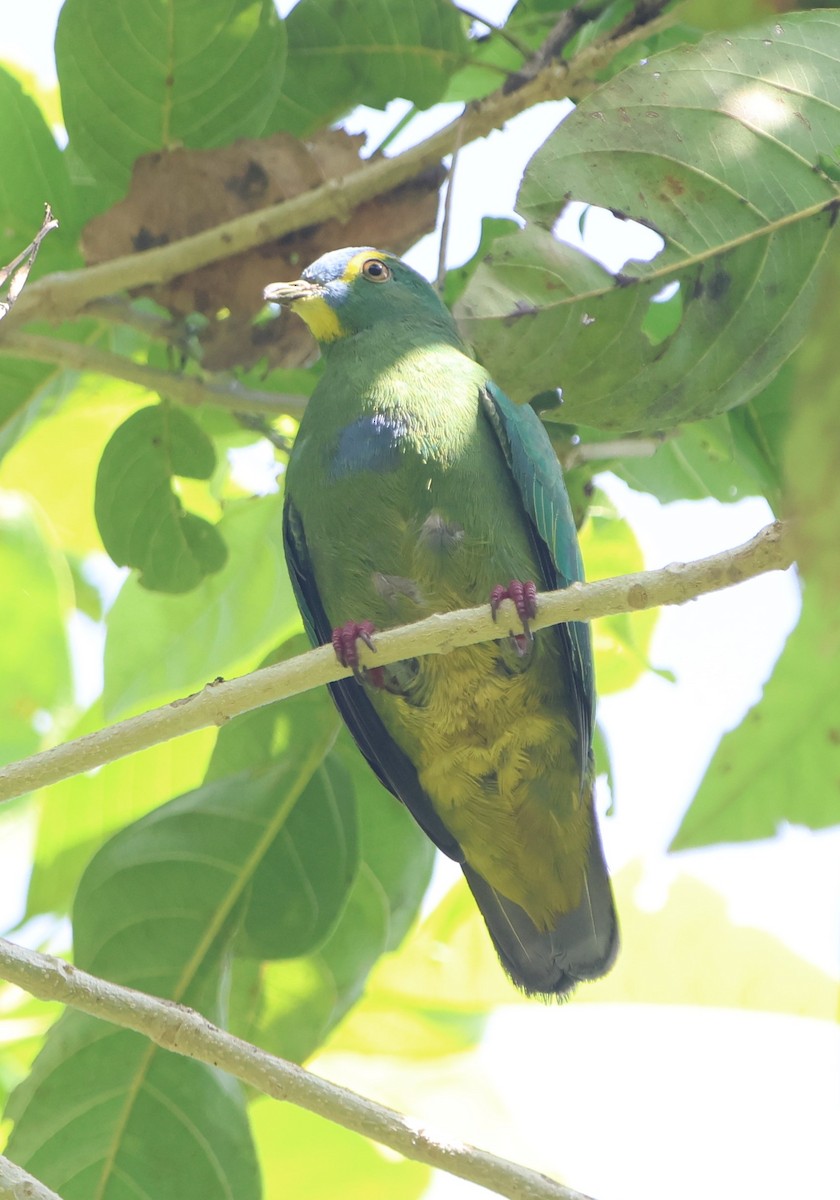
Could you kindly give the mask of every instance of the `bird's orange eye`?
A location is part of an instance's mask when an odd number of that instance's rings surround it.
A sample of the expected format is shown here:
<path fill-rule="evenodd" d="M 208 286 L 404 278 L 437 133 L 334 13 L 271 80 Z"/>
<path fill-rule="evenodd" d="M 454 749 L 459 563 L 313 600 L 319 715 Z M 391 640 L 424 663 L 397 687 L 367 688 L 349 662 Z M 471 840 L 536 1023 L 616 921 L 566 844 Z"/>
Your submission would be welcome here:
<path fill-rule="evenodd" d="M 361 272 L 364 277 L 374 283 L 382 283 L 390 280 L 392 274 L 390 268 L 384 262 L 379 259 L 372 258 L 365 261 L 362 266 Z"/>

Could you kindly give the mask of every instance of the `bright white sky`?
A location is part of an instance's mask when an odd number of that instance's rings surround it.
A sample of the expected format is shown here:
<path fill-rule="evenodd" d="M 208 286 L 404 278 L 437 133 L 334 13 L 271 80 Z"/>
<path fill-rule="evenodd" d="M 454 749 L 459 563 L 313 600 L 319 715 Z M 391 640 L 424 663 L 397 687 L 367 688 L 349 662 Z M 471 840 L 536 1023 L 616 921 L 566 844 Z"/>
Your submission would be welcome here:
<path fill-rule="evenodd" d="M 316 1066 L 427 1121 L 439 1130 L 559 1173 L 572 1185 L 602 1200 L 670 1200 L 819 1197 L 838 1193 L 837 1130 L 840 1125 L 840 1038 L 836 1027 L 819 1021 L 704 1009 L 571 1004 L 562 1007 L 518 1006 L 494 1016 L 481 1051 L 456 1062 L 378 1071 L 323 1059 Z M 840 976 L 840 834 L 790 829 L 773 841 L 671 856 L 663 853 L 720 737 L 756 701 L 799 611 L 796 580 L 778 573 L 660 615 L 651 660 L 677 674 L 675 685 L 648 674 L 633 690 L 603 700 L 599 711 L 611 743 L 617 780 L 616 815 L 603 823 L 611 868 L 640 857 L 646 866 L 641 891 L 648 907 L 662 903 L 675 873 L 686 870 L 716 887 L 727 899 L 733 921 L 766 928 L 823 969 Z M 500 132 L 460 152 L 447 261 L 456 266 L 475 251 L 481 215 L 511 215 L 519 177 L 531 154 L 563 115 L 564 105 L 552 104 L 524 114 Z M 744 541 L 770 519 L 764 501 L 680 503 L 664 507 L 607 476 L 601 482 L 636 531 L 649 567 L 701 556 Z M 48 83 L 53 76 L 51 31 L 61 0 L 36 0 L 5 17 L 1 54 L 34 70 Z M 655 254 L 657 238 L 643 229 L 631 243 L 629 226 L 603 214 L 587 225 L 588 248 L 615 270 L 625 258 Z M 489 1193 L 439 1175 L 426 1195 L 434 1200 L 459 1200 Z M 374 146 L 395 123 L 399 109 L 385 115 L 362 109 L 351 126 L 370 130 Z M 430 236 L 406 257 L 431 277 L 436 272 L 438 241 Z M 451 114 L 435 110 L 413 122 L 396 151 L 442 124 Z M 3 865 L 0 910 L 16 907 L 22 881 Z M 471 8 L 499 22 L 511 5 L 503 0 L 474 0 Z M 576 212 L 563 223 L 563 236 L 578 243 Z"/>

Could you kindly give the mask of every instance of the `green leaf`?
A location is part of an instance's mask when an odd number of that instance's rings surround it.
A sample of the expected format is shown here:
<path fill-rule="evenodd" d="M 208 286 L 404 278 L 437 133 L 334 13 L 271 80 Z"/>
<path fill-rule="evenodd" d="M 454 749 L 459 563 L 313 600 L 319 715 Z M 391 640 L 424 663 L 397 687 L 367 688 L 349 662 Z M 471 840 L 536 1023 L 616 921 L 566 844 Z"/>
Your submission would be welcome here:
<path fill-rule="evenodd" d="M 463 293 L 479 264 L 487 255 L 494 242 L 501 236 L 512 233 L 519 228 L 518 224 L 509 218 L 482 217 L 479 245 L 474 256 L 460 267 L 447 271 L 445 278 L 443 297 L 447 306 L 452 307 Z"/>
<path fill-rule="evenodd" d="M 249 1108 L 267 1195 L 323 1200 L 339 1197 L 343 1200 L 420 1200 L 428 1188 L 432 1171 L 427 1166 L 395 1155 L 386 1155 L 368 1140 L 320 1116 L 290 1104 L 280 1105 L 265 1097 L 259 1097 Z"/>
<path fill-rule="evenodd" d="M 197 1194 L 205 1200 L 258 1199 L 259 1187 L 255 1157 L 241 1096 L 225 1077 L 204 1064 L 152 1049 L 143 1037 L 71 1011 L 53 1028 L 28 1080 L 12 1096 L 7 1112 L 17 1122 L 8 1142 L 8 1153 L 21 1165 L 68 1200 L 88 1200 L 95 1195 L 111 1197 L 144 1194 L 166 1200 Z"/>
<path fill-rule="evenodd" d="M 268 125 L 270 130 L 284 129 L 301 136 L 327 125 L 360 103 L 381 109 L 398 96 L 411 101 L 420 109 L 428 108 L 442 99 L 450 74 L 467 58 L 467 45 L 457 7 L 444 0 L 407 0 L 398 4 L 384 0 L 301 0 L 287 17 L 288 57 L 282 94 Z"/>
<path fill-rule="evenodd" d="M 657 608 L 596 619 L 591 623 L 598 693 L 605 695 L 631 687 L 649 667 L 648 650 L 658 616 Z M 601 495 L 592 505 L 580 533 L 580 545 L 588 579 L 605 578 L 639 571 L 644 568 L 643 556 L 633 531 L 626 521 L 619 517 L 611 506 Z"/>
<path fill-rule="evenodd" d="M 204 729 L 110 763 L 94 772 L 77 775 L 53 785 L 39 795 L 39 825 L 27 902 L 27 918 L 46 912 L 63 914 L 69 912 L 83 869 L 107 838 L 175 795 L 200 785 L 215 738 L 214 730 Z M 97 702 L 67 736 L 74 739 L 107 725 L 101 702 Z"/>
<path fill-rule="evenodd" d="M 723 503 L 734 502 L 746 496 L 764 495 L 775 510 L 779 510 L 782 481 L 781 462 L 786 432 L 789 424 L 794 378 L 793 362 L 789 362 L 758 396 L 729 412 L 707 420 L 688 424 L 675 436 L 666 438 L 649 458 L 625 458 L 610 463 L 610 469 L 638 490 L 650 492 L 665 503 L 680 499 L 703 499 L 711 497 Z"/>
<path fill-rule="evenodd" d="M 355 800 L 348 773 L 329 755 L 313 774 L 298 803 L 291 812 L 281 832 L 267 848 L 253 876 L 248 905 L 236 943 L 236 953 L 249 957 L 266 958 L 289 958 L 310 952 L 327 938 L 344 907 L 358 864 Z"/>
<path fill-rule="evenodd" d="M 94 515 L 94 494 L 96 471 L 106 443 L 122 422 L 152 398 L 148 391 L 123 382 L 85 374 L 74 377 L 72 387 L 49 419 L 36 421 L 10 450 L 0 466 L 0 484 L 30 494 L 47 516 L 61 545 L 66 549 L 81 555 L 103 549 Z"/>
<path fill-rule="evenodd" d="M 840 652 L 840 629 L 834 617 L 835 600 L 823 605 L 813 587 L 806 589 L 800 622 L 791 634 L 760 701 L 751 709 L 738 728 L 724 735 L 696 795 L 670 845 L 673 850 L 722 842 L 736 842 L 773 836 L 784 821 L 817 829 L 837 824 L 840 818 L 840 692 L 837 686 L 837 657 Z"/>
<path fill-rule="evenodd" d="M 217 529 L 205 520 L 185 510 L 174 490 L 174 476 L 205 480 L 212 476 L 216 462 L 213 444 L 184 410 L 163 403 L 137 411 L 114 433 L 104 450 L 97 475 L 95 503 L 96 518 L 105 548 L 116 564 L 138 568 L 141 586 L 162 592 L 186 592 L 196 587 L 206 576 L 221 570 L 227 558 L 226 546 Z"/>
<path fill-rule="evenodd" d="M 285 564 L 282 545 L 282 496 L 269 496 L 228 503 L 218 527 L 230 551 L 225 567 L 187 595 L 175 596 L 149 592 L 132 579 L 127 580 L 107 618 L 104 702 L 109 719 L 127 710 L 191 692 L 219 674 L 231 675 L 254 667 L 269 648 L 301 626 Z"/>
<path fill-rule="evenodd" d="M 290 962 L 264 964 L 240 959 L 234 966 L 231 996 L 231 1024 L 236 1033 L 286 1058 L 301 1062 L 310 1055 L 359 996 L 369 973 L 381 955 L 399 944 L 416 912 L 427 885 L 434 857 L 433 847 L 402 805 L 385 791 L 344 730 L 335 749 L 328 754 L 324 765 L 329 772 L 339 770 L 355 799 L 358 824 L 358 870 L 334 928 L 316 951 Z M 221 730 L 208 774 L 209 778 L 250 765 L 271 763 L 283 755 L 295 739 L 288 702 L 279 702 L 242 715 Z M 308 724 L 337 730 L 341 723 L 325 689 L 307 694 Z M 268 659 L 273 663 L 305 650 L 306 638 L 296 637 Z M 313 811 L 311 839 L 315 852 L 321 855 L 318 832 L 324 818 Z M 267 883 L 276 893 L 282 874 L 275 870 Z"/>
<path fill-rule="evenodd" d="M 517 207 L 531 221 L 548 226 L 570 199 L 585 200 L 653 226 L 667 246 L 652 266 L 633 263 L 615 280 L 592 266 L 588 273 L 570 251 L 558 249 L 549 234 L 532 227 L 494 245 L 491 263 L 479 267 L 459 307 L 469 336 L 499 384 L 518 400 L 562 385 L 565 420 L 615 430 L 660 429 L 720 413 L 760 393 L 803 335 L 814 294 L 816 270 L 831 232 L 837 187 L 815 168 L 820 151 L 840 142 L 840 70 L 827 71 L 824 63 L 840 61 L 840 18 L 829 12 L 789 14 L 778 22 L 727 38 L 713 36 L 692 47 L 669 51 L 628 69 L 585 100 L 540 149 L 526 171 Z M 659 343 L 646 332 L 649 305 L 664 283 L 680 282 L 683 310 L 679 327 Z M 785 79 L 809 81 L 792 92 Z"/>
<path fill-rule="evenodd" d="M 4 165 L 0 174 L 0 267 L 11 261 L 31 243 L 42 223 L 45 202 L 49 201 L 60 225 L 44 239 L 30 278 L 81 265 L 76 243 L 80 223 L 77 199 L 69 178 L 65 160 L 37 104 L 9 72 L 0 66 L 0 161 Z M 28 419 L 27 404 L 35 398 L 40 388 L 58 373 L 54 367 L 21 359 L 1 357 L 3 386 L 0 390 L 0 455 L 6 452 L 26 428 Z M 31 331 L 54 333 L 54 329 L 32 325 Z"/>
<path fill-rule="evenodd" d="M 282 84 L 285 34 L 272 0 L 207 0 L 197 5 L 190 0 L 151 0 L 141 8 L 131 0 L 67 0 L 61 9 L 56 38 L 56 60 L 66 126 L 72 147 L 98 183 L 102 209 L 125 193 L 136 157 L 179 145 L 197 148 L 223 146 L 238 138 L 261 136 Z"/>
<path fill-rule="evenodd" d="M 358 812 L 360 857 L 359 870 L 335 929 L 314 954 L 263 973 L 259 1003 L 262 1011 L 251 1013 L 248 1030 L 237 1030 L 281 1055 L 301 1062 L 313 1053 L 361 995 L 368 978 L 381 956 L 399 945 L 416 914 L 429 881 L 435 849 L 404 808 L 379 783 L 345 732 L 341 737 L 337 756 L 348 766 L 352 775 Z"/>
<path fill-rule="evenodd" d="M 50 728 L 57 709 L 69 704 L 73 693 L 65 622 L 72 598 L 72 585 L 64 558 L 55 551 L 38 516 L 17 493 L 0 493 L 0 579 L 5 581 L 0 590 L 0 750 L 0 762 L 22 758 L 40 748 L 45 730 Z"/>
<path fill-rule="evenodd" d="M 75 962 L 89 972 L 194 1006 L 214 1020 L 220 1017 L 228 955 L 242 922 L 268 901 L 264 889 L 252 886 L 278 839 L 295 839 L 290 819 L 298 803 L 304 809 L 335 729 L 313 723 L 307 697 L 290 703 L 294 739 L 284 758 L 272 767 L 215 781 L 169 803 L 113 837 L 94 858 L 82 879 L 74 908 Z M 198 1185 L 208 1197 L 257 1196 L 255 1165 L 240 1092 L 223 1074 L 158 1049 L 138 1037 L 72 1012 L 52 1032 L 31 1076 L 12 1101 L 16 1125 L 10 1143 L 16 1157 L 72 1200 L 128 1186 L 133 1194 L 184 1195 Z M 281 878 L 273 905 L 278 923 L 288 931 L 291 946 L 321 934 L 311 921 L 312 905 L 286 906 Z M 304 881 L 303 895 L 318 896 L 325 881 L 314 876 Z M 329 870 L 336 860 L 326 853 L 322 866 Z M 333 835 L 329 828 L 321 830 L 325 842 Z M 340 803 L 353 806 L 349 794 Z"/>
<path fill-rule="evenodd" d="M 59 229 L 50 233 L 41 246 L 33 272 L 35 276 L 78 265 L 80 260 L 75 244 L 78 233 L 77 207 L 64 158 L 37 104 L 9 72 L 0 66 L 0 160 L 4 164 L 0 179 L 0 266 L 5 265 L 23 251 L 36 235 L 43 219 L 45 202 L 49 202 L 60 223 Z"/>

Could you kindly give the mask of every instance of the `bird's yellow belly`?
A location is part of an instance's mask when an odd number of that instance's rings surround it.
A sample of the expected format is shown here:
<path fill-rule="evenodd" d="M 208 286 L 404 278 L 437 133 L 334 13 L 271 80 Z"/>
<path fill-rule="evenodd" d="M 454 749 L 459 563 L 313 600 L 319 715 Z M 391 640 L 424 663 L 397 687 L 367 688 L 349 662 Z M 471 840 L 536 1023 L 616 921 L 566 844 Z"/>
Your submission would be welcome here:
<path fill-rule="evenodd" d="M 385 695 L 374 701 L 391 733 L 413 760 L 421 784 L 447 828 L 459 842 L 469 864 L 497 890 L 520 905 L 540 929 L 552 928 L 559 914 L 579 904 L 590 831 L 589 797 L 582 794 L 575 730 L 563 713 L 562 675 L 547 644 L 537 646 L 531 665 L 513 676 L 504 669 L 497 644 L 489 643 L 427 658 L 422 663 L 422 702 Z"/>

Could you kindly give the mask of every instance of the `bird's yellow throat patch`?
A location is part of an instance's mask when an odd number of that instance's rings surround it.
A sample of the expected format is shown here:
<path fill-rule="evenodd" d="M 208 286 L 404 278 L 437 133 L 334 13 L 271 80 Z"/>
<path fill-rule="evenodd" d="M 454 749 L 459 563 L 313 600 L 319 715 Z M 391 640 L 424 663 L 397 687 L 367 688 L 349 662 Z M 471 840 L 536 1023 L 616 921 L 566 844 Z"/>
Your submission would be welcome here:
<path fill-rule="evenodd" d="M 316 339 L 320 342 L 329 342 L 337 339 L 344 335 L 344 330 L 336 312 L 321 296 L 312 296 L 294 302 L 291 306 L 292 310 L 303 319 Z"/>

